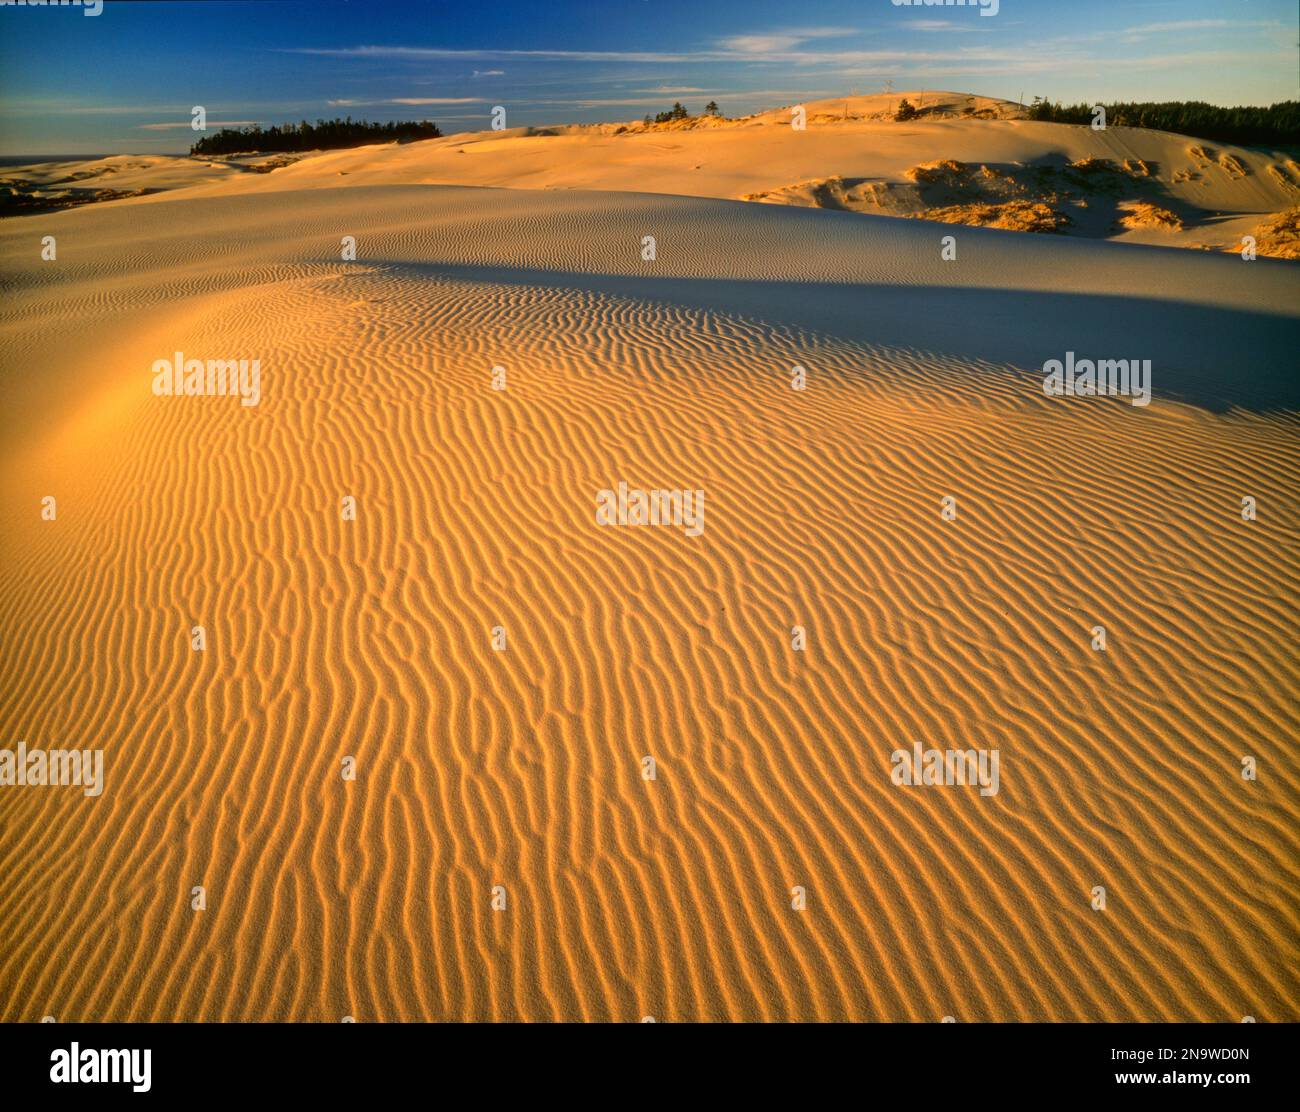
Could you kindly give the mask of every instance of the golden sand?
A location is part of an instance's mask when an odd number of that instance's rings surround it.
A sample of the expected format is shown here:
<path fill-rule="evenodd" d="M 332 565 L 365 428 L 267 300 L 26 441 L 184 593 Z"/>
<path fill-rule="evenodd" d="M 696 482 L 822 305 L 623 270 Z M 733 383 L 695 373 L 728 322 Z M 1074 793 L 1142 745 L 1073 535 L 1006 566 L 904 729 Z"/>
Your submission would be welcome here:
<path fill-rule="evenodd" d="M 266 187 L 310 159 L 218 196 L 176 192 L 1 223 L 4 471 L 0 486 L 0 730 L 6 744 L 103 750 L 106 789 L 0 788 L 0 1019 L 11 1020 L 678 1020 L 1296 1020 L 1300 997 L 1297 680 L 1297 271 L 1289 264 L 689 197 L 395 185 Z M 1106 340 L 1154 364 L 1154 404 L 1044 396 L 1036 366 Z M 618 486 L 707 491 L 703 531 L 598 525 L 596 493 Z M 150 366 L 175 355 L 261 361 L 261 398 L 156 396 Z M 1000 751 L 1000 790 L 893 784 L 890 754 L 913 746 Z M 939 239 L 956 231 L 958 261 L 941 259 Z M 57 263 L 39 258 L 45 234 L 58 238 Z"/>

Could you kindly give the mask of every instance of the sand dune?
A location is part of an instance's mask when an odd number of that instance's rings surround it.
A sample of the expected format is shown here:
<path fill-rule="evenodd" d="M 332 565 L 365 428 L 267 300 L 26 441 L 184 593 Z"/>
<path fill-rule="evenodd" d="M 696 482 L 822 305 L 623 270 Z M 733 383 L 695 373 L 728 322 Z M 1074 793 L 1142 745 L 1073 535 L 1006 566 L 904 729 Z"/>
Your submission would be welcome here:
<path fill-rule="evenodd" d="M 958 228 L 958 262 L 939 258 L 944 226 L 867 215 L 613 190 L 679 185 L 695 132 L 612 137 L 645 155 L 609 163 L 604 191 L 544 192 L 580 184 L 563 135 L 326 154 L 276 172 L 0 224 L 5 529 L 0 538 L 0 728 L 9 740 L 104 749 L 107 786 L 98 799 L 55 787 L 0 794 L 0 913 L 10 930 L 0 962 L 0 1019 L 122 1020 L 813 1020 L 1294 1020 L 1298 1016 L 1296 603 L 1298 273 L 1287 263 Z M 1041 363 L 1066 351 L 1153 359 L 1153 403 L 1043 396 Z M 617 484 L 707 491 L 705 531 L 598 526 L 595 494 Z M 155 397 L 150 366 L 174 354 L 260 360 L 262 399 Z M 890 752 L 913 745 L 1001 751 L 999 792 L 892 784 Z M 829 172 L 812 130 L 760 169 L 720 142 L 699 189 L 733 195 Z M 461 162 L 488 185 L 520 175 L 543 143 L 547 168 L 515 190 L 428 186 Z M 1170 137 L 1131 133 L 1103 141 L 1168 168 Z M 980 125 L 1022 154 L 1029 124 L 991 120 Z M 39 259 L 45 234 L 58 237 L 58 263 Z"/>
<path fill-rule="evenodd" d="M 138 197 L 222 181 L 249 173 L 266 173 L 297 160 L 295 155 L 258 155 L 225 159 L 118 155 L 76 162 L 56 161 L 23 165 L 0 173 L 0 216 L 21 215 L 31 212 L 54 211 L 75 205 Z"/>
<path fill-rule="evenodd" d="M 806 102 L 806 129 L 794 129 L 791 106 L 732 121 L 698 118 L 648 127 L 640 123 L 524 128 L 458 134 L 430 141 L 318 153 L 279 167 L 271 156 L 235 160 L 121 159 L 11 171 L 1 179 L 59 200 L 70 188 L 56 183 L 83 174 L 124 189 L 206 196 L 367 185 L 439 184 L 558 190 L 614 190 L 755 201 L 913 217 L 1148 244 L 1239 251 L 1243 235 L 1255 234 L 1266 250 L 1292 256 L 1295 249 L 1260 230 L 1264 223 L 1300 205 L 1300 166 L 1285 152 L 1254 151 L 1153 130 L 1117 127 L 1107 130 L 1027 121 L 1016 104 L 953 93 L 911 92 Z M 899 124 L 890 114 L 904 96 L 922 107 L 922 118 Z M 1169 214 L 1170 219 L 1132 219 L 1144 205 Z M 935 166 L 954 168 L 936 177 Z"/>

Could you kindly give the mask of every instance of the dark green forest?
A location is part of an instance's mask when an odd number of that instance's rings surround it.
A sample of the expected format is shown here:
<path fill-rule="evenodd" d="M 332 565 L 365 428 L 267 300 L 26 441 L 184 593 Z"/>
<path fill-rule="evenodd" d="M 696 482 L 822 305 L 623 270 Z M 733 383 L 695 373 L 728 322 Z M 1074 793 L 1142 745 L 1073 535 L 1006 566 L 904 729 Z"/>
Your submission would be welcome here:
<path fill-rule="evenodd" d="M 1195 101 L 1189 102 L 1124 102 L 1105 105 L 1107 126 L 1137 127 L 1163 130 L 1194 137 L 1242 145 L 1300 146 L 1300 101 L 1281 102 L 1265 107 L 1240 107 L 1226 108 Z M 1090 124 L 1094 116 L 1093 106 L 1084 104 L 1062 105 L 1037 97 L 1027 111 L 1029 119 L 1061 123 Z"/>
<path fill-rule="evenodd" d="M 336 149 L 375 143 L 420 140 L 440 137 L 441 133 L 436 124 L 428 121 L 376 123 L 348 119 L 319 120 L 313 125 L 306 121 L 263 129 L 260 125 L 238 129 L 227 128 L 198 140 L 190 149 L 190 155 L 223 155 L 239 153 L 282 152 Z"/>

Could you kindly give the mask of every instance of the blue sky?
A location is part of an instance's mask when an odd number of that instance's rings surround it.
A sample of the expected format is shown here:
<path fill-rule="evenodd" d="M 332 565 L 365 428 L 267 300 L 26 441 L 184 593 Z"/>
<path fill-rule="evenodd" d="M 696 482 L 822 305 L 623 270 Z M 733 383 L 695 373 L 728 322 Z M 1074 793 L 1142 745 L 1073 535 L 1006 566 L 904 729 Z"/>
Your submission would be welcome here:
<path fill-rule="evenodd" d="M 0 7 L 0 154 L 184 152 L 196 136 L 189 126 L 191 106 L 205 106 L 210 128 L 225 123 L 272 123 L 349 114 L 374 120 L 432 118 L 447 132 L 485 128 L 493 105 L 506 105 L 508 125 L 633 119 L 681 100 L 695 112 L 713 98 L 728 115 L 849 92 L 876 92 L 890 79 L 896 89 L 931 88 L 1027 100 L 1036 94 L 1067 101 L 1198 99 L 1221 104 L 1256 104 L 1300 98 L 1297 0 L 999 0 L 996 16 L 981 16 L 978 7 L 896 6 L 890 1 L 632 0 L 448 3 L 432 0 L 185 0 L 148 3 L 109 0 L 98 17 L 76 8 Z"/>

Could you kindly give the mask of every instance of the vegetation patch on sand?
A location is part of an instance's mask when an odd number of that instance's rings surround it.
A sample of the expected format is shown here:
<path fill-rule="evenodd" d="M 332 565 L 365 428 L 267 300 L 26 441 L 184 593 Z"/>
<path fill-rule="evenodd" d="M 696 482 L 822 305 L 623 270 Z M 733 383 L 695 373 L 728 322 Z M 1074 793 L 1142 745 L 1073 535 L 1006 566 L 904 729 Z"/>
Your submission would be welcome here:
<path fill-rule="evenodd" d="M 1277 214 L 1259 224 L 1254 231 L 1257 254 L 1261 256 L 1290 259 L 1300 259 L 1300 206 Z M 1235 252 L 1241 249 L 1235 246 L 1228 249 Z"/>
<path fill-rule="evenodd" d="M 929 209 L 922 213 L 910 214 L 915 218 L 922 218 L 939 222 L 989 227 L 1009 230 L 1044 233 L 1056 233 L 1072 223 L 1067 215 L 1041 202 L 1017 200 L 1001 203 L 978 203 Z"/>
<path fill-rule="evenodd" d="M 1147 202 L 1135 202 L 1118 221 L 1119 226 L 1127 229 L 1148 228 L 1160 228 L 1175 231 L 1183 231 L 1184 221 L 1178 216 L 1169 210 Z"/>
<path fill-rule="evenodd" d="M 24 182 L 12 180 L 0 186 L 0 217 L 18 216 L 57 211 L 68 208 L 100 202 L 148 195 L 162 191 L 153 189 L 117 190 L 103 188 L 85 189 L 44 190 Z"/>
<path fill-rule="evenodd" d="M 854 212 L 874 212 L 896 216 L 916 215 L 922 206 L 913 187 L 884 181 L 861 179 L 846 179 L 837 174 L 823 179 L 812 179 L 774 190 L 742 194 L 740 200 Z"/>
<path fill-rule="evenodd" d="M 833 176 L 742 196 L 746 200 L 928 219 L 943 222 L 1043 233 L 1057 233 L 1086 221 L 1085 234 L 1107 235 L 1118 221 L 1123 228 L 1156 227 L 1181 231 L 1184 222 L 1178 214 L 1142 194 L 1157 195 L 1153 165 L 1137 157 L 1118 162 L 1090 155 L 1070 162 L 996 165 L 968 163 L 950 158 L 921 163 L 904 172 L 904 183 Z"/>

